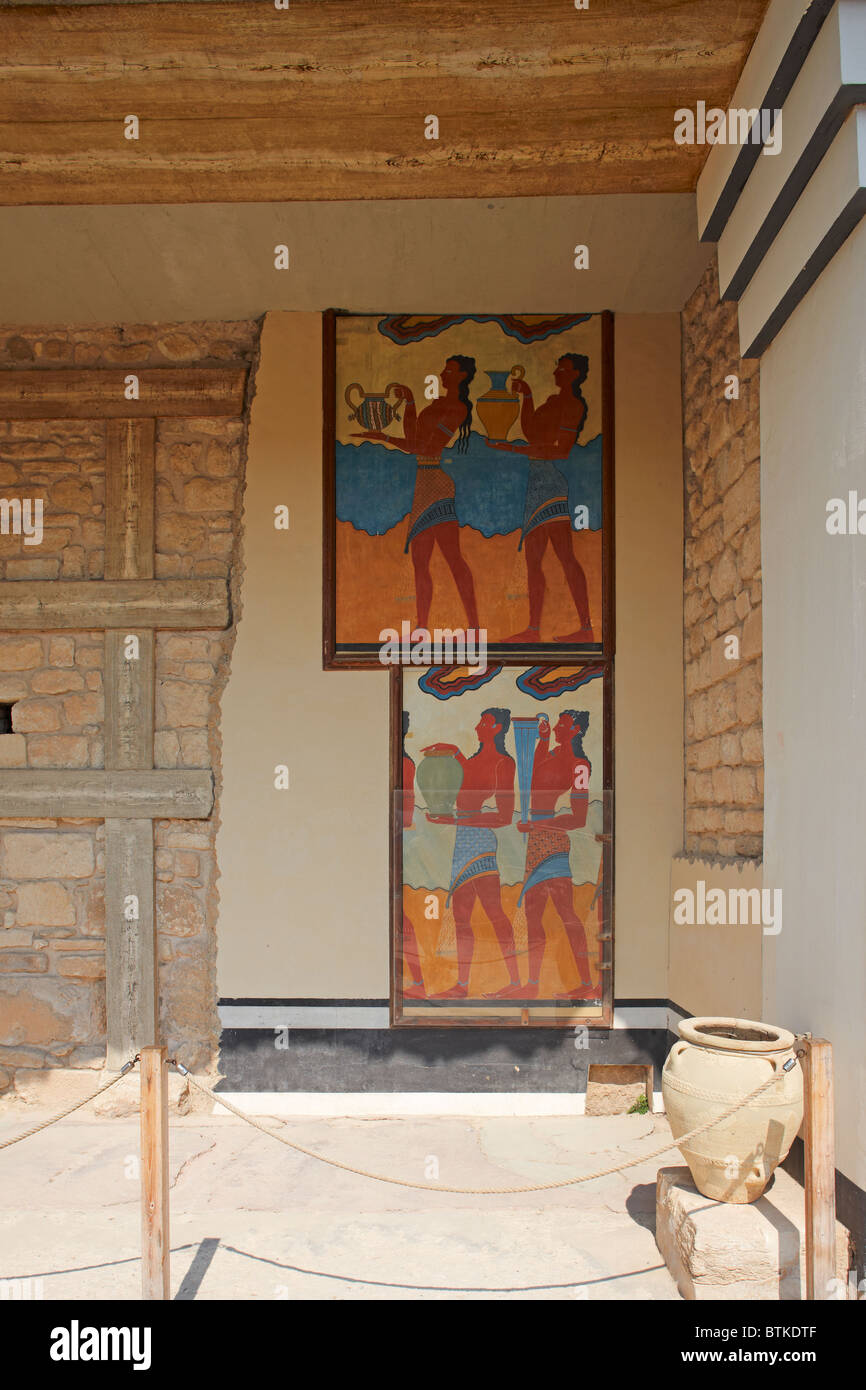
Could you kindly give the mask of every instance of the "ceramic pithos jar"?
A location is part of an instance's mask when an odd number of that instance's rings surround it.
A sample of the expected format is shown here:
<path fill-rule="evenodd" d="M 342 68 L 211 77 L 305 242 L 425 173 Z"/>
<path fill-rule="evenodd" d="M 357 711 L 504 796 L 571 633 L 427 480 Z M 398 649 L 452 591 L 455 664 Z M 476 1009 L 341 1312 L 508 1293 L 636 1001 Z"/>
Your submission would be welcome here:
<path fill-rule="evenodd" d="M 777 1165 L 785 1158 L 801 1125 L 803 1113 L 803 1076 L 793 1051 L 795 1040 L 793 1034 L 774 1025 L 724 1017 L 704 1017 L 685 1020 L 679 1024 L 680 1040 L 672 1047 L 663 1070 L 662 1087 L 666 1112 L 675 1139 L 713 1118 L 776 1074 L 778 1082 L 736 1113 L 680 1148 L 700 1192 L 712 1199 L 741 1204 L 752 1202 L 761 1195 Z M 791 1058 L 795 1065 L 784 1069 Z"/>

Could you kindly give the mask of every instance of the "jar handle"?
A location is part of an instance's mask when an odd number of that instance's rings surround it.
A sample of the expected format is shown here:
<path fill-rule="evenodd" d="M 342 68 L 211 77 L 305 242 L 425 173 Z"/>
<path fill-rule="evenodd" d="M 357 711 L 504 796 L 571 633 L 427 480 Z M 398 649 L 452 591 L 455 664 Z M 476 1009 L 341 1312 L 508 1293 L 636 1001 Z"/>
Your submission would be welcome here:
<path fill-rule="evenodd" d="M 395 381 L 390 383 L 387 385 L 383 394 L 387 398 L 395 387 L 399 387 L 401 383 Z M 400 397 L 392 406 L 395 416 L 398 417 L 400 408 L 404 403 L 404 398 Z"/>
<path fill-rule="evenodd" d="M 347 386 L 344 394 L 346 402 L 353 411 L 352 419 L 365 398 L 365 393 L 363 388 L 360 383 L 354 382 Z M 356 390 L 360 393 L 360 399 L 356 404 L 351 398 L 351 393 Z"/>

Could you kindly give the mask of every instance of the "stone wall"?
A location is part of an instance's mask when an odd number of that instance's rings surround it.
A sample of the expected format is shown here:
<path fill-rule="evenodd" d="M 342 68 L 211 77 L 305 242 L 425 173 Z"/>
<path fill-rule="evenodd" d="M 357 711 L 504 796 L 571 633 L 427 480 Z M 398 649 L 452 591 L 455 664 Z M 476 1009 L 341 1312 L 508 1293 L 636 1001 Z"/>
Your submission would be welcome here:
<path fill-rule="evenodd" d="M 0 1090 L 7 1087 L 18 1069 L 21 1083 L 46 1066 L 101 1067 L 104 1055 L 104 826 L 97 820 L 0 820 Z M 216 869 L 214 842 L 219 809 L 219 704 L 234 640 L 234 626 L 225 632 L 159 633 L 156 644 L 155 767 L 214 767 L 217 800 L 210 820 L 155 822 L 156 890 L 162 1039 L 192 1067 L 205 1068 L 215 1054 L 218 1032 L 215 977 Z M 105 429 L 102 421 L 0 421 L 0 497 L 44 499 L 44 533 L 41 545 L 26 545 L 22 535 L 0 535 L 0 579 L 98 579 L 104 572 L 105 494 Z M 156 577 L 229 576 L 235 623 L 238 615 L 239 548 L 246 423 L 241 419 L 184 418 L 160 421 L 156 430 Z M 0 766 L 40 768 L 103 767 L 103 632 L 4 633 L 0 629 L 0 703 L 12 704 L 12 733 L 0 734 Z M 47 330 L 0 330 L 0 368 L 57 366 L 136 367 L 254 361 L 260 326 L 246 322 Z"/>
<path fill-rule="evenodd" d="M 684 843 L 687 852 L 714 858 L 761 857 L 763 829 L 763 796 L 759 381 L 758 361 L 739 357 L 736 304 L 720 303 L 715 257 L 682 314 L 683 340 L 684 468 L 686 496 L 684 641 L 686 782 Z M 726 399 L 726 378 L 737 377 L 738 398 Z M 728 657 L 730 635 L 738 638 L 738 656 Z"/>

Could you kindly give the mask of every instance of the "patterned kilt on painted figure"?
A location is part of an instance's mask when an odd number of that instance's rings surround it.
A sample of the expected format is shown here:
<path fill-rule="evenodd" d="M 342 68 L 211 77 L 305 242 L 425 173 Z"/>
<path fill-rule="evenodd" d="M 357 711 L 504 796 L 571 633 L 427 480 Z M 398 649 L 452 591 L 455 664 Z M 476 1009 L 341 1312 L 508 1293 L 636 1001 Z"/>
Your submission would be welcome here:
<path fill-rule="evenodd" d="M 450 905 L 453 894 L 469 880 L 488 874 L 498 874 L 497 851 L 498 847 L 495 833 L 491 829 L 457 824 L 451 872 L 451 883 L 445 906 Z"/>
<path fill-rule="evenodd" d="M 447 522 L 457 522 L 454 481 L 443 469 L 439 459 L 418 457 L 415 487 L 404 552 L 408 554 L 411 543 L 418 535 L 432 527 Z"/>
<path fill-rule="evenodd" d="M 565 878 L 571 883 L 572 879 L 570 863 L 570 840 L 567 832 L 552 829 L 529 832 L 528 839 L 524 882 L 518 902 L 518 907 L 522 904 L 524 897 L 529 890 L 538 884 L 554 878 Z M 531 810 L 529 819 L 536 821 L 552 818 L 557 814 L 554 810 Z"/>
<path fill-rule="evenodd" d="M 539 526 L 558 519 L 569 519 L 568 488 L 565 477 L 550 459 L 529 458 L 529 472 L 522 530 L 518 550 L 522 549 L 526 535 Z"/>

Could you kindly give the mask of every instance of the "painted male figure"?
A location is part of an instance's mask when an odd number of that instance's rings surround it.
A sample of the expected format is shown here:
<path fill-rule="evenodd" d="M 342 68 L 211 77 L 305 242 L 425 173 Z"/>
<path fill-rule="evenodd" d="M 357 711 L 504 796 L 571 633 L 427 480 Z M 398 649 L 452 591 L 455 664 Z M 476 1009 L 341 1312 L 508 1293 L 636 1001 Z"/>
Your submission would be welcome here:
<path fill-rule="evenodd" d="M 590 717 L 587 711 L 564 710 L 553 731 L 556 745 L 550 747 L 551 726 L 545 717 L 540 721 L 532 773 L 529 821 L 519 822 L 517 828 L 528 835 L 524 882 L 519 901 L 525 904 L 529 958 L 529 980 L 521 990 L 523 997 L 536 998 L 546 945 L 546 937 L 542 921 L 545 908 L 549 901 L 562 922 L 582 982 L 576 989 L 554 997 L 577 1000 L 600 999 L 600 987 L 592 983 L 584 926 L 574 910 L 569 831 L 585 827 L 587 819 L 591 765 L 582 748 Z M 557 813 L 557 803 L 569 792 L 570 809 Z M 509 997 L 512 991 L 504 989 L 499 997 Z"/>
<path fill-rule="evenodd" d="M 467 998 L 475 941 L 470 917 L 477 899 L 494 928 L 512 988 L 521 988 L 512 925 L 502 908 L 495 828 L 511 824 L 515 806 L 515 762 L 505 750 L 504 737 L 510 725 L 510 711 L 494 707 L 483 712 L 476 728 L 480 748 L 468 759 L 455 745 L 436 743 L 423 751 L 450 752 L 459 762 L 464 776 L 453 816 L 428 815 L 428 821 L 457 825 L 448 900 L 454 907 L 458 976 L 456 984 L 430 998 L 443 999 Z M 483 810 L 484 803 L 495 797 L 496 810 Z"/>

